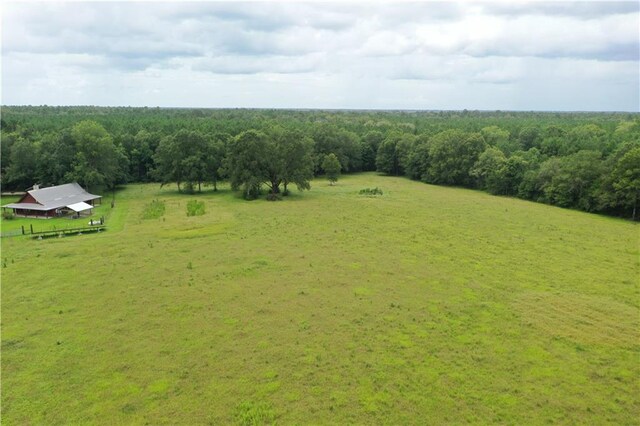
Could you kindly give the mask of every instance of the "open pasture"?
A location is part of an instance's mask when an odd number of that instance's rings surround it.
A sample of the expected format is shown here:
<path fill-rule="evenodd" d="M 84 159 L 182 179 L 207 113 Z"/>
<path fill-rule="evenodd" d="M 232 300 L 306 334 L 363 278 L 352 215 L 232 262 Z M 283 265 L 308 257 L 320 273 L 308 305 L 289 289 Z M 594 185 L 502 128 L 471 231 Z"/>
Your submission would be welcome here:
<path fill-rule="evenodd" d="M 38 241 L 20 237 L 2 239 L 2 424 L 310 424 L 398 424 L 487 423 L 636 424 L 640 415 L 640 353 L 639 228 L 630 222 L 462 189 L 431 186 L 399 178 L 362 174 L 343 177 L 335 187 L 316 179 L 310 192 L 294 193 L 282 202 L 244 201 L 228 190 L 189 195 L 155 185 L 131 185 L 119 193 L 116 208 L 107 212 L 107 233 Z M 204 201 L 204 214 L 186 216 L 189 200 Z M 382 196 L 359 195 L 360 189 L 379 187 Z"/>

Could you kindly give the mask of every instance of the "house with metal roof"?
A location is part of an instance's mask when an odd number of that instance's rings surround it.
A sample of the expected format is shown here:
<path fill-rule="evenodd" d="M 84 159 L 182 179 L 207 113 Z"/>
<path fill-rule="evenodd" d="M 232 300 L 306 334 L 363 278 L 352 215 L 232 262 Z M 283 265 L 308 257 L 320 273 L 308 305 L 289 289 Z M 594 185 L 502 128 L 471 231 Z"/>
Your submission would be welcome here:
<path fill-rule="evenodd" d="M 79 215 L 84 212 L 90 212 L 93 207 L 101 202 L 101 196 L 88 193 L 77 183 L 70 183 L 62 185 L 45 188 L 40 188 L 36 186 L 31 190 L 27 191 L 17 203 L 13 203 L 2 206 L 5 209 L 12 209 L 17 216 L 22 216 L 48 218 L 73 213 Z"/>

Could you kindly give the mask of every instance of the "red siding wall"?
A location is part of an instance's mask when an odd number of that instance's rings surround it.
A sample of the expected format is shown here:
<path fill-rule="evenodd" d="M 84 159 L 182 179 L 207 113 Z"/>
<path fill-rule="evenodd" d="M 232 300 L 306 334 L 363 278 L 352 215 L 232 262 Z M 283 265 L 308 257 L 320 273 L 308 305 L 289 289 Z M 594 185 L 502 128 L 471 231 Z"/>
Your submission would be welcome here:
<path fill-rule="evenodd" d="M 28 193 L 22 197 L 18 203 L 37 203 L 37 201 Z"/>

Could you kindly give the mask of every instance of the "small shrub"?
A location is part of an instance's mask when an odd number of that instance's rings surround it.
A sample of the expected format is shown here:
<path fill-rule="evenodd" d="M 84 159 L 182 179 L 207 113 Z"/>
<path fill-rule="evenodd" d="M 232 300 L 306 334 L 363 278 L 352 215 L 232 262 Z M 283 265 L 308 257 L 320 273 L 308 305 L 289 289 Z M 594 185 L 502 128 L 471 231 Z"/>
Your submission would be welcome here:
<path fill-rule="evenodd" d="M 15 215 L 13 211 L 3 211 L 2 216 L 3 219 L 6 220 L 10 220 L 15 219 Z"/>
<path fill-rule="evenodd" d="M 205 211 L 205 203 L 202 201 L 194 200 L 190 200 L 187 204 L 187 216 L 197 216 L 204 215 Z"/>
<path fill-rule="evenodd" d="M 360 195 L 373 196 L 383 195 L 383 192 L 380 188 L 376 187 L 374 188 L 369 188 L 361 189 L 359 192 Z"/>
<path fill-rule="evenodd" d="M 164 215 L 165 211 L 165 202 L 158 200 L 154 200 L 145 206 L 143 213 L 143 219 L 158 219 Z"/>

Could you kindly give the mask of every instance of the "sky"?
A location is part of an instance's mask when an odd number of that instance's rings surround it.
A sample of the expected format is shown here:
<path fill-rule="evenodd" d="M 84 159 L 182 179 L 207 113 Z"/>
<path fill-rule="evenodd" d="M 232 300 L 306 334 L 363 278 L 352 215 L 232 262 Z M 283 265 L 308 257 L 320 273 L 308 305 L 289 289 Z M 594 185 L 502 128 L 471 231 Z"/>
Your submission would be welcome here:
<path fill-rule="evenodd" d="M 2 105 L 77 105 L 169 107 L 454 110 L 640 111 L 640 3 L 607 1 L 501 2 L 368 1 L 300 2 L 267 1 L 255 2 L 127 2 L 13 2 L 4 0 L 0 8 L 2 28 L 1 97 Z"/>

